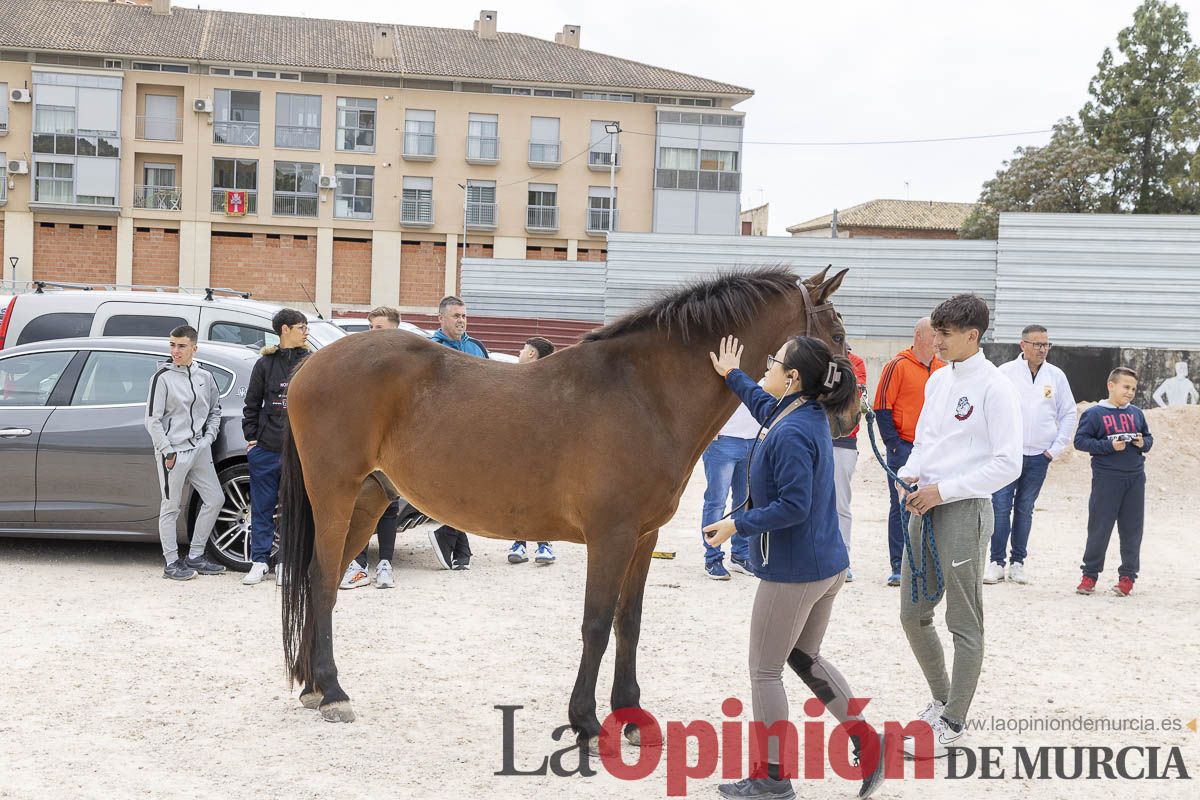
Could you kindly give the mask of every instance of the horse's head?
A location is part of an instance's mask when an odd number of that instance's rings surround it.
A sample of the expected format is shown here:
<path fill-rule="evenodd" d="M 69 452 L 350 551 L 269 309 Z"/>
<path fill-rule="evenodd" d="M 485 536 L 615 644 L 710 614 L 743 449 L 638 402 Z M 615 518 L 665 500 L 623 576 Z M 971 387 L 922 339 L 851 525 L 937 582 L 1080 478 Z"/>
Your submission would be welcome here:
<path fill-rule="evenodd" d="M 831 297 L 841 285 L 848 268 L 841 270 L 831 277 L 826 277 L 831 265 L 820 272 L 798 283 L 805 312 L 804 335 L 821 340 L 829 347 L 832 354 L 840 360 L 847 358 L 848 348 L 842 318 L 830 301 Z M 837 438 L 847 435 L 858 425 L 862 412 L 858 401 L 841 409 L 829 409 L 828 417 L 832 435 Z"/>

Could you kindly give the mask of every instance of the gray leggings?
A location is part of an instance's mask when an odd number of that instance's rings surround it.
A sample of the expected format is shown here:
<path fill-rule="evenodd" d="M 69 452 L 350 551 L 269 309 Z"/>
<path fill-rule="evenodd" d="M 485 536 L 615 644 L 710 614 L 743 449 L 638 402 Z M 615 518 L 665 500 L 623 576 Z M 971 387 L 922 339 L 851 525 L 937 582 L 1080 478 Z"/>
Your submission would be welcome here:
<path fill-rule="evenodd" d="M 820 646 L 829 623 L 834 600 L 844 581 L 845 571 L 823 580 L 803 583 L 790 583 L 761 580 L 755 597 L 751 621 L 749 659 L 754 719 L 769 727 L 776 722 L 789 719 L 789 706 L 782 679 L 783 668 L 786 662 L 798 673 L 815 695 L 840 722 L 862 719 L 861 715 L 849 715 L 848 701 L 852 693 L 845 679 L 836 668 L 820 656 Z M 768 762 L 774 764 L 780 763 L 778 737 L 768 739 Z"/>

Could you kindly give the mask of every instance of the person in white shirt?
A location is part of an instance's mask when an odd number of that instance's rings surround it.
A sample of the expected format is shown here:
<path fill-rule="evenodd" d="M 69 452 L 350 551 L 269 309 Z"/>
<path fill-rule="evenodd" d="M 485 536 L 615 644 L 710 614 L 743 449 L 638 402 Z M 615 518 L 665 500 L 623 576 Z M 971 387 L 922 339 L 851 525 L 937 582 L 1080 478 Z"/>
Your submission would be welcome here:
<path fill-rule="evenodd" d="M 744 404 L 740 404 L 714 440 L 706 448 L 702 457 L 706 480 L 702 512 L 701 528 L 716 522 L 726 513 L 726 504 L 732 492 L 732 503 L 735 510 L 745 503 L 748 492 L 748 467 L 751 448 L 761 428 Z M 709 544 L 702 532 L 701 539 L 705 549 L 705 570 L 709 577 L 716 580 L 729 580 L 731 575 L 724 565 L 724 553 L 721 547 Z M 748 555 L 748 537 L 736 533 L 730 541 L 731 565 L 734 571 L 750 574 L 746 566 Z"/>
<path fill-rule="evenodd" d="M 941 303 L 931 315 L 936 349 L 949 366 L 933 373 L 926 385 L 924 405 L 917 424 L 913 451 L 897 474 L 904 484 L 898 486 L 905 508 L 912 513 L 902 570 L 900 622 L 933 697 L 918 718 L 932 726 L 933 753 L 925 752 L 923 740 L 905 739 L 905 753 L 917 758 L 940 757 L 963 736 L 965 721 L 978 683 L 984 651 L 982 577 L 993 521 L 991 494 L 1019 477 L 1021 466 L 1021 411 L 1014 387 L 980 351 L 980 339 L 990 322 L 987 303 L 973 294 L 959 294 Z M 946 674 L 944 651 L 932 621 L 943 596 L 946 600 L 945 622 L 954 640 L 952 676 Z M 923 515 L 932 518 L 932 544 L 924 538 Z M 917 586 L 913 572 L 927 562 L 927 573 Z M 944 592 L 936 592 L 935 575 L 944 579 Z"/>
<path fill-rule="evenodd" d="M 1005 580 L 1005 556 L 1011 540 L 1011 549 L 1008 565 L 1008 580 L 1020 584 L 1028 583 L 1025 565 L 1035 503 L 1039 495 L 1050 464 L 1070 447 L 1077 422 L 1075 402 L 1067 377 L 1062 370 L 1047 361 L 1051 346 L 1045 326 L 1033 324 L 1024 328 L 1021 337 L 1021 355 L 998 368 L 1016 389 L 1022 412 L 1023 448 L 1022 471 L 1017 479 L 993 494 L 994 530 L 991 540 L 991 555 L 983 576 L 983 584 L 995 584 Z"/>

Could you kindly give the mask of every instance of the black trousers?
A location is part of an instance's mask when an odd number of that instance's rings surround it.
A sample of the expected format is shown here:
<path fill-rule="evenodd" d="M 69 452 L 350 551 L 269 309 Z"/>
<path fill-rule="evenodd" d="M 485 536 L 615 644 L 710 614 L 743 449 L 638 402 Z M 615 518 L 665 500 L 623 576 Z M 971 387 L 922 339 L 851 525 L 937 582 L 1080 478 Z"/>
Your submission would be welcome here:
<path fill-rule="evenodd" d="M 451 552 L 454 558 L 457 559 L 464 557 L 469 558 L 473 555 L 468 540 L 467 534 L 447 525 L 443 525 L 435 531 L 435 535 L 445 540 L 449 543 Z"/>
<path fill-rule="evenodd" d="M 380 560 L 393 560 L 399 520 L 400 508 L 400 500 L 396 500 L 390 504 L 377 524 L 375 534 L 378 538 Z M 370 541 L 355 560 L 364 567 L 368 564 L 367 557 Z"/>
<path fill-rule="evenodd" d="M 1140 546 L 1143 535 L 1146 473 L 1142 472 L 1123 474 L 1094 473 L 1089 501 L 1088 534 L 1081 570 L 1083 575 L 1096 579 L 1103 570 L 1107 550 L 1115 523 L 1118 530 L 1121 560 L 1118 575 L 1136 580 L 1140 566 Z"/>

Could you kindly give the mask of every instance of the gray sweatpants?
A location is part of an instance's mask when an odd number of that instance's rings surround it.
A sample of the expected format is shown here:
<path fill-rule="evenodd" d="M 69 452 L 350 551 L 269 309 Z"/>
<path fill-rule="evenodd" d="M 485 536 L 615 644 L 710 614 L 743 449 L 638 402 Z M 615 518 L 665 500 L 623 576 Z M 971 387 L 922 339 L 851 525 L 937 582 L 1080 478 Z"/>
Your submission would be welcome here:
<path fill-rule="evenodd" d="M 175 465 L 169 471 L 162 457 L 157 454 L 161 500 L 159 522 L 160 539 L 165 560 L 168 564 L 178 558 L 177 519 L 180 512 L 180 504 L 185 484 L 190 483 L 201 498 L 202 504 L 195 523 L 188 556 L 194 558 L 202 554 L 224 501 L 224 497 L 214 465 L 210 446 L 177 453 Z"/>
<path fill-rule="evenodd" d="M 851 485 L 858 457 L 858 451 L 854 449 L 833 446 L 834 477 L 836 496 L 836 508 L 838 516 L 840 533 L 847 550 L 851 548 L 851 528 L 852 524 L 851 505 Z"/>
<path fill-rule="evenodd" d="M 994 514 L 990 499 L 975 498 L 948 503 L 932 509 L 933 533 L 945 586 L 944 593 L 932 602 L 926 600 L 922 586 L 918 581 L 918 602 L 912 603 L 910 586 L 912 579 L 907 549 L 902 560 L 900 602 L 900 620 L 914 655 L 925 676 L 933 698 L 946 704 L 944 716 L 957 724 L 965 721 L 978 683 L 984 652 L 984 633 L 982 575 L 987 562 L 986 550 L 994 528 Z M 946 599 L 945 623 L 952 636 L 954 649 L 952 678 L 947 676 L 944 652 L 934 625 L 934 612 L 943 595 Z M 923 541 L 922 517 L 913 514 L 909 522 L 909 538 L 914 548 L 925 546 L 929 565 L 928 586 L 932 592 L 936 580 L 927 543 Z M 918 570 L 921 562 L 920 549 L 913 554 Z"/>
<path fill-rule="evenodd" d="M 776 722 L 789 719 L 789 706 L 782 679 L 784 663 L 792 666 L 816 696 L 839 721 L 862 719 L 861 715 L 848 715 L 848 702 L 852 693 L 845 679 L 835 667 L 820 656 L 820 647 L 829 622 L 834 601 L 844 581 L 845 571 L 824 580 L 804 583 L 790 583 L 760 580 L 753 606 L 750 630 L 749 665 L 754 720 L 769 727 Z M 778 736 L 768 739 L 768 762 L 780 764 Z"/>

